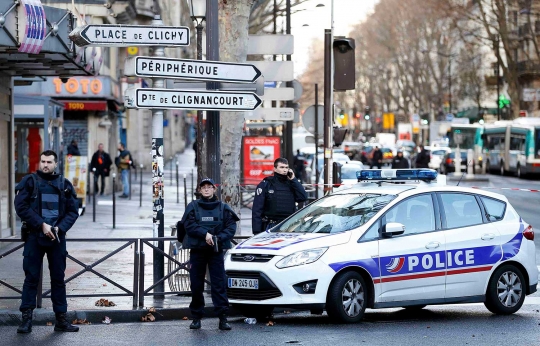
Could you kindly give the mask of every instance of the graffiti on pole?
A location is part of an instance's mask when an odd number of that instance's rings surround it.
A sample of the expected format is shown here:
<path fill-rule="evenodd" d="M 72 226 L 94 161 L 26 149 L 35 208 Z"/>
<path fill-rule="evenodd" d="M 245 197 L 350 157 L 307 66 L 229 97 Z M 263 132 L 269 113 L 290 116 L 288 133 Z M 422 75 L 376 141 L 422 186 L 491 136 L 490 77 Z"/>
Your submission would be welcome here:
<path fill-rule="evenodd" d="M 154 232 L 156 236 L 160 222 L 160 218 L 158 217 L 158 213 L 163 212 L 163 200 L 164 196 L 163 181 L 163 171 L 164 167 L 163 156 L 163 138 L 152 138 L 152 175 L 153 206 Z"/>

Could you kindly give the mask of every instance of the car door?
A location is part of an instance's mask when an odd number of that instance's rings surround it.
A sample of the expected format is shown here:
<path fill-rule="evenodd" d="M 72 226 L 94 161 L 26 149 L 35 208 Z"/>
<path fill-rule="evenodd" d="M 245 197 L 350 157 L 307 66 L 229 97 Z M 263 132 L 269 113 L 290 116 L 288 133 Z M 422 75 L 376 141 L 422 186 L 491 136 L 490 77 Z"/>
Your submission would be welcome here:
<path fill-rule="evenodd" d="M 446 278 L 446 297 L 450 298 L 476 296 L 483 295 L 492 266 L 502 258 L 499 230 L 488 223 L 481 203 L 476 195 L 463 193 L 447 193 L 438 194 L 445 237 L 447 241 L 446 246 L 447 253 L 446 258 L 447 273 Z"/>
<path fill-rule="evenodd" d="M 381 280 L 381 289 L 380 302 L 387 302 L 435 299 L 444 299 L 445 287 L 445 240 L 443 232 L 440 232 L 440 220 L 438 212 L 438 205 L 434 204 L 435 195 L 429 193 L 414 196 L 401 201 L 390 209 L 383 217 L 382 222 L 383 226 L 391 222 L 398 222 L 405 226 L 404 234 L 388 238 L 380 238 L 379 243 L 379 249 Z"/>

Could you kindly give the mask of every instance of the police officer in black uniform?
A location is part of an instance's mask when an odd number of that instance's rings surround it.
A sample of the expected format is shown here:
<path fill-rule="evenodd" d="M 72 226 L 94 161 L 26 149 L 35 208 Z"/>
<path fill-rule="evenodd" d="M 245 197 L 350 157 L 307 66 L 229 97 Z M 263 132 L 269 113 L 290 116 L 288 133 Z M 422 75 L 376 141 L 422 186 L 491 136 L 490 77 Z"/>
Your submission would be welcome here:
<path fill-rule="evenodd" d="M 255 195 L 252 212 L 252 228 L 253 234 L 261 233 L 274 226 L 292 214 L 296 211 L 296 202 L 303 202 L 307 200 L 307 195 L 305 189 L 295 177 L 294 172 L 289 168 L 288 161 L 284 158 L 277 158 L 274 163 L 274 175 L 264 178 L 262 182 L 258 184 Z"/>
<path fill-rule="evenodd" d="M 186 233 L 183 242 L 184 248 L 190 249 L 190 274 L 192 297 L 190 307 L 193 319 L 189 329 L 200 329 L 205 305 L 203 294 L 206 269 L 208 265 L 211 284 L 211 295 L 215 311 L 220 320 L 219 325 L 219 330 L 231 330 L 227 320 L 229 304 L 226 291 L 226 282 L 224 264 L 224 250 L 231 248 L 231 240 L 235 234 L 237 226 L 236 222 L 240 220 L 233 210 L 226 204 L 219 201 L 215 195 L 216 188 L 213 180 L 209 178 L 201 179 L 199 187 L 202 198 L 191 202 L 186 208 L 182 220 Z"/>
<path fill-rule="evenodd" d="M 25 176 L 16 187 L 15 210 L 25 225 L 22 230 L 22 236 L 25 240 L 23 266 L 25 274 L 20 309 L 22 313 L 22 322 L 17 330 L 18 333 L 30 333 L 32 329 L 32 320 L 33 310 L 36 306 L 37 290 L 42 266 L 43 256 L 47 253 L 51 282 L 51 298 L 56 318 L 55 331 L 70 332 L 77 332 L 79 328 L 70 324 L 66 319 L 67 305 L 64 277 L 66 266 L 66 233 L 74 224 L 78 217 L 78 202 L 74 188 L 70 182 L 54 172 L 58 163 L 57 154 L 51 150 L 45 150 L 40 157 L 40 168 L 36 173 Z"/>

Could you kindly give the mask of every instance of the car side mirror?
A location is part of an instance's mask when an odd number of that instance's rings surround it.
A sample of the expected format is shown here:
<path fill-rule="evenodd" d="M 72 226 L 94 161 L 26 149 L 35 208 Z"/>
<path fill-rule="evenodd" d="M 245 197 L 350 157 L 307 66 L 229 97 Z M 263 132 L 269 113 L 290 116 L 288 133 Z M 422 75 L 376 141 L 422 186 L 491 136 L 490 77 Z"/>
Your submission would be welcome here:
<path fill-rule="evenodd" d="M 390 222 L 392 223 L 387 223 L 383 228 L 383 229 L 382 233 L 383 237 L 389 238 L 396 235 L 400 235 L 404 233 L 405 231 L 405 227 L 403 224 L 399 223 L 394 223 Z"/>

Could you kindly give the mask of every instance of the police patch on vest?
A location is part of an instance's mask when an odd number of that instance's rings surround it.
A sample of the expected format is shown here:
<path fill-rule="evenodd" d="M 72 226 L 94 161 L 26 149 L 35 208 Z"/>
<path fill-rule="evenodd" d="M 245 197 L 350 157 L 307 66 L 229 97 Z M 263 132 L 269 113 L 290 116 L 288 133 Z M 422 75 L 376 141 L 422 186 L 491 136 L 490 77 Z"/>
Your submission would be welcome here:
<path fill-rule="evenodd" d="M 214 221 L 214 217 L 201 217 L 201 221 Z"/>
<path fill-rule="evenodd" d="M 267 192 L 271 193 L 274 193 L 274 190 L 270 190 Z"/>
<path fill-rule="evenodd" d="M 256 195 L 260 195 L 262 192 L 262 188 L 257 188 L 256 193 Z"/>

